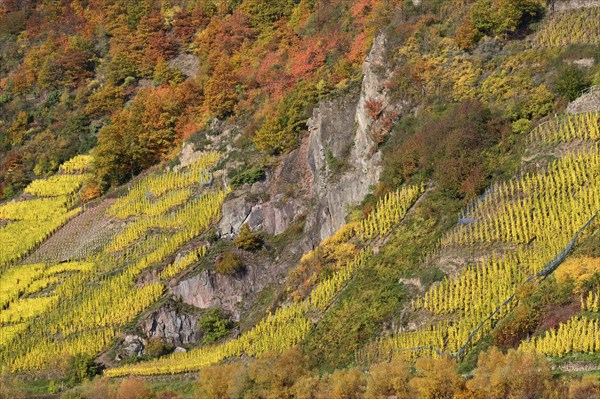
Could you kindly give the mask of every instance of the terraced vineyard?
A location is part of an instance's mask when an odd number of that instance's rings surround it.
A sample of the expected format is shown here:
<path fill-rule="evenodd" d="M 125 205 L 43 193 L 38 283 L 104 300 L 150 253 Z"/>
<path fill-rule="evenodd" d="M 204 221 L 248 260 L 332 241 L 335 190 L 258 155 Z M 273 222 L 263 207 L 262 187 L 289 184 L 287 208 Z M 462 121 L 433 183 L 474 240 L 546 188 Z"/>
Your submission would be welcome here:
<path fill-rule="evenodd" d="M 0 206 L 0 220 L 8 220 L 8 223 L 0 228 L 0 242 L 4 243 L 0 256 L 0 267 L 5 266 L 20 260 L 66 222 L 81 211 L 81 208 L 75 206 L 76 198 L 74 194 L 88 177 L 86 174 L 78 174 L 84 171 L 84 167 L 61 166 L 63 172 L 69 170 L 76 174 L 59 174 L 46 179 L 34 180 L 25 189 L 25 193 L 38 198 L 23 198 Z M 64 165 L 69 165 L 75 161 L 69 160 Z"/>
<path fill-rule="evenodd" d="M 205 252 L 204 247 L 192 250 L 184 249 L 187 244 L 205 232 L 208 227 L 220 219 L 220 208 L 228 190 L 205 188 L 210 182 L 210 170 L 218 161 L 218 154 L 208 153 L 195 164 L 182 171 L 151 175 L 140 181 L 126 196 L 121 198 L 108 210 L 109 214 L 125 218 L 130 225 L 106 244 L 104 250 L 87 256 L 84 263 L 36 264 L 7 267 L 0 276 L 2 308 L 0 361 L 4 367 L 13 372 L 41 370 L 61 365 L 68 356 L 83 354 L 95 355 L 108 347 L 126 323 L 130 323 L 144 310 L 162 296 L 168 280 L 198 260 Z M 34 215 L 40 215 L 37 210 L 54 208 L 65 209 L 76 199 L 65 195 L 71 195 L 78 189 L 85 175 L 59 174 L 44 183 L 36 183 L 30 191 L 38 193 L 43 192 L 50 197 L 9 203 L 0 208 L 2 217 L 31 221 L 31 229 L 35 232 L 41 225 Z M 152 268 L 158 269 L 162 282 L 140 284 L 138 280 L 142 272 Z M 88 159 L 77 158 L 61 169 L 61 173 L 68 171 L 83 172 L 87 167 Z M 58 187 L 59 195 L 54 195 L 48 187 Z M 176 261 L 169 262 L 177 253 L 181 254 Z M 55 182 L 72 182 L 71 186 L 60 184 Z"/>
<path fill-rule="evenodd" d="M 593 7 L 589 8 L 576 9 L 552 14 L 549 19 L 543 26 L 541 30 L 537 33 L 534 39 L 534 43 L 539 46 L 546 47 L 560 47 L 575 44 L 596 44 L 600 43 L 600 7 Z"/>
<path fill-rule="evenodd" d="M 386 358 L 395 352 L 405 352 L 408 357 L 444 353 L 460 358 L 493 328 L 494 324 L 508 314 L 516 303 L 511 301 L 519 286 L 537 277 L 543 278 L 557 267 L 573 245 L 579 231 L 590 222 L 583 234 L 593 231 L 600 225 L 600 220 L 594 218 L 600 209 L 600 152 L 597 141 L 597 114 L 582 114 L 558 119 L 535 130 L 532 135 L 537 143 L 548 145 L 575 139 L 588 140 L 589 148 L 570 152 L 550 164 L 546 170 L 496 185 L 460 216 L 458 225 L 441 239 L 439 257 L 456 250 L 467 251 L 471 248 L 483 249 L 492 255 L 465 269 L 459 274 L 432 286 L 423 297 L 412 301 L 412 311 L 428 314 L 431 321 L 414 331 L 399 331 L 392 336 L 375 341 L 357 354 L 358 361 L 368 363 L 377 359 Z M 576 318 L 555 332 L 550 332 L 544 337 L 523 344 L 523 348 L 535 348 L 549 354 L 557 355 L 570 351 L 595 351 L 598 337 L 598 321 Z M 583 309 L 597 310 L 597 300 L 594 293 L 584 293 Z M 582 331 L 582 344 L 568 346 L 565 342 L 576 338 L 577 331 Z"/>
<path fill-rule="evenodd" d="M 558 143 L 571 141 L 576 139 L 587 140 L 600 140 L 600 112 L 589 112 L 587 113 L 580 113 L 572 115 L 562 115 L 551 120 L 535 128 L 530 136 L 530 143 L 544 143 L 547 145 L 553 145 Z"/>
<path fill-rule="evenodd" d="M 109 376 L 171 374 L 195 371 L 203 367 L 228 358 L 244 354 L 256 356 L 269 351 L 289 348 L 300 342 L 312 328 L 312 323 L 308 316 L 325 310 L 352 277 L 353 273 L 363 265 L 370 253 L 368 247 L 354 255 L 353 259 L 339 266 L 339 270 L 316 286 L 306 298 L 293 301 L 287 306 L 279 308 L 274 314 L 270 314 L 250 330 L 244 333 L 238 338 L 230 340 L 222 344 L 195 349 L 185 353 L 173 354 L 161 359 L 107 370 L 105 374 Z M 367 219 L 368 232 L 367 237 L 371 239 L 385 234 L 406 215 L 407 211 L 424 190 L 424 186 L 408 186 L 383 198 L 377 205 L 371 217 Z M 334 236 L 324 241 L 320 246 L 336 246 L 362 236 L 365 230 L 365 225 L 353 225 L 343 226 Z"/>

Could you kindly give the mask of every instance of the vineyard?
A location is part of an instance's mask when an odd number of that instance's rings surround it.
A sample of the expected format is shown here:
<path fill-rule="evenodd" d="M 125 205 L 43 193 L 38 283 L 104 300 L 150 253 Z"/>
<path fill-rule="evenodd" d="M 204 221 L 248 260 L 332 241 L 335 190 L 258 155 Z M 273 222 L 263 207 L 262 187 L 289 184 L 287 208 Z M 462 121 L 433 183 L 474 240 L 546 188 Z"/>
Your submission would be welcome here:
<path fill-rule="evenodd" d="M 1 319 L 2 345 L 0 351 L 0 360 L 4 367 L 14 372 L 40 370 L 62 365 L 68 356 L 83 354 L 95 355 L 108 347 L 119 334 L 123 326 L 131 322 L 162 296 L 169 280 L 199 260 L 207 252 L 204 246 L 176 256 L 181 249 L 204 232 L 220 218 L 221 205 L 228 191 L 206 188 L 212 181 L 210 169 L 219 161 L 216 154 L 208 153 L 195 164 L 176 172 L 171 171 L 142 178 L 127 195 L 119 199 L 107 212 L 112 217 L 122 217 L 129 225 L 105 244 L 104 250 L 87 256 L 84 262 L 71 262 L 55 264 L 37 264 L 8 267 L 0 277 L 2 289 L 0 295 L 3 310 Z M 44 221 L 55 214 L 47 210 L 56 209 L 57 215 L 77 200 L 62 193 L 75 193 L 86 175 L 66 173 L 83 173 L 89 165 L 89 158 L 75 158 L 54 177 L 34 185 L 30 192 L 45 193 L 43 198 L 8 203 L 0 208 L 2 219 L 17 220 L 6 225 L 3 229 L 24 221 L 29 223 L 34 234 L 40 227 L 45 228 Z M 162 281 L 139 285 L 138 280 L 141 273 L 151 268 L 156 268 Z M 48 188 L 57 182 L 72 182 L 68 189 L 61 184 L 55 185 L 61 194 L 55 196 Z M 46 237 L 48 233 L 27 248 L 33 247 Z M 14 230 L 23 233 L 23 225 Z"/>
<path fill-rule="evenodd" d="M 404 352 L 409 359 L 425 354 L 445 354 L 461 357 L 483 337 L 490 333 L 495 323 L 505 317 L 517 303 L 512 300 L 518 288 L 535 277 L 543 278 L 557 267 L 583 227 L 592 222 L 587 231 L 593 231 L 600 223 L 594 217 L 600 209 L 600 151 L 597 143 L 588 148 L 570 152 L 550 164 L 545 170 L 495 185 L 461 214 L 458 225 L 442 238 L 437 256 L 457 250 L 467 251 L 471 248 L 485 249 L 491 255 L 467 267 L 459 274 L 433 285 L 423 296 L 412 301 L 412 311 L 427 314 L 432 321 L 413 331 L 399 331 L 391 336 L 374 341 L 356 354 L 357 361 L 367 363 L 390 356 L 395 352 Z M 534 348 L 550 355 L 560 355 L 572 351 L 588 352 L 597 350 L 598 339 L 598 320 L 577 318 L 545 335 L 523 344 L 522 348 Z M 587 140 L 598 140 L 598 113 L 560 117 L 534 130 L 532 136 L 535 142 L 549 145 L 576 139 Z M 581 309 L 593 312 L 598 311 L 598 295 L 592 291 L 580 294 Z"/>
<path fill-rule="evenodd" d="M 4 219 L 10 222 L 0 228 L 0 240 L 3 244 L 3 249 L 0 253 L 0 266 L 5 266 L 21 259 L 64 224 L 82 210 L 76 206 L 76 199 L 74 195 L 88 178 L 86 174 L 58 174 L 47 179 L 35 180 L 28 185 L 24 191 L 29 195 L 42 198 L 22 199 L 0 205 L 0 221 Z M 63 171 L 73 171 L 78 172 L 85 169 L 79 156 L 66 162 Z"/>
<path fill-rule="evenodd" d="M 558 47 L 576 44 L 600 44 L 600 7 L 593 7 L 571 10 L 552 14 L 549 19 L 535 36 L 534 43 L 539 46 L 546 47 Z"/>
<path fill-rule="evenodd" d="M 273 350 L 280 351 L 298 344 L 313 327 L 308 315 L 322 312 L 330 305 L 352 277 L 354 272 L 364 264 L 370 255 L 368 247 L 358 253 L 350 260 L 341 265 L 333 275 L 317 284 L 306 298 L 300 298 L 283 307 L 278 308 L 276 312 L 267 316 L 254 327 L 237 338 L 212 346 L 204 347 L 147 362 L 110 369 L 104 373 L 108 376 L 172 374 L 194 371 L 227 358 L 246 354 L 254 357 Z M 380 234 L 385 234 L 404 217 L 410 207 L 424 190 L 424 186 L 408 186 L 381 199 L 369 219 L 369 226 L 373 226 L 368 234 L 368 238 L 374 238 Z M 340 240 L 345 242 L 362 236 L 363 228 L 352 225 L 342 227 L 334 236 L 322 243 L 321 247 L 329 245 L 338 246 Z M 393 215 L 392 220 L 389 215 Z"/>
<path fill-rule="evenodd" d="M 547 145 L 553 145 L 562 142 L 568 142 L 576 139 L 589 140 L 600 140 L 600 112 L 585 113 L 561 115 L 535 128 L 530 135 L 530 142 L 535 143 L 543 143 Z"/>
<path fill-rule="evenodd" d="M 556 329 L 549 330 L 546 334 L 540 337 L 536 337 L 529 341 L 523 342 L 519 348 L 521 350 L 534 350 L 552 356 L 562 356 L 568 353 L 575 352 L 583 353 L 600 351 L 600 327 L 597 319 L 592 319 L 585 317 L 576 317 L 561 325 Z"/>

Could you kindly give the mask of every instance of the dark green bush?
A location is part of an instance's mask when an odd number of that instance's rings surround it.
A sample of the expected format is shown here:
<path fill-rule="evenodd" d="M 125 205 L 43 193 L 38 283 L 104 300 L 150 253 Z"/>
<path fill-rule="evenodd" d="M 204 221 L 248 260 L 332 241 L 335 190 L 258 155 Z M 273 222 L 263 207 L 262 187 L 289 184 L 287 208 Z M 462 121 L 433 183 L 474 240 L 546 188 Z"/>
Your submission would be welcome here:
<path fill-rule="evenodd" d="M 253 184 L 264 179 L 266 175 L 265 169 L 261 166 L 253 166 L 249 168 L 244 168 L 236 171 L 230 181 L 230 182 L 233 187 L 237 187 L 241 186 L 245 184 Z"/>
<path fill-rule="evenodd" d="M 68 360 L 66 372 L 70 383 L 79 383 L 86 379 L 90 378 L 96 375 L 101 371 L 99 365 L 95 363 L 94 359 L 92 356 L 84 354 L 81 354 L 70 357 Z"/>
<path fill-rule="evenodd" d="M 554 91 L 559 95 L 570 101 L 575 100 L 586 87 L 587 83 L 583 71 L 579 68 L 569 64 L 561 69 L 554 83 Z"/>
<path fill-rule="evenodd" d="M 198 328 L 204 334 L 200 343 L 207 344 L 215 342 L 227 336 L 233 327 L 232 321 L 227 318 L 220 309 L 216 308 L 208 310 L 198 322 Z"/>

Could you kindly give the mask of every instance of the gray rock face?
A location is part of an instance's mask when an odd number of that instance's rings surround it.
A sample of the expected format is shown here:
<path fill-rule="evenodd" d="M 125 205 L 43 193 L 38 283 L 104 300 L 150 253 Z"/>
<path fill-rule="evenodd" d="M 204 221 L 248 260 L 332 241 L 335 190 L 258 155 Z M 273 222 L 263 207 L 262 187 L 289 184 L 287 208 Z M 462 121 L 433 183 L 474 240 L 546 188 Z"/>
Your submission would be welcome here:
<path fill-rule="evenodd" d="M 202 309 L 217 307 L 221 308 L 230 313 L 235 321 L 239 320 L 242 308 L 246 295 L 261 290 L 270 279 L 264 277 L 266 271 L 256 266 L 248 265 L 245 274 L 238 276 L 225 276 L 205 270 L 198 275 L 182 281 L 170 289 L 172 294 L 186 303 Z"/>
<path fill-rule="evenodd" d="M 385 130 L 379 117 L 375 119 L 369 109 L 370 104 L 378 107 L 380 115 L 400 113 L 401 108 L 391 105 L 384 84 L 390 74 L 385 68 L 386 35 L 380 33 L 375 39 L 371 50 L 363 66 L 363 81 L 359 95 L 322 103 L 317 107 L 308 122 L 309 129 L 308 162 L 313 179 L 312 193 L 318 202 L 317 210 L 309 216 L 309 228 L 318 229 L 316 237 L 319 241 L 331 235 L 344 224 L 348 206 L 359 204 L 372 186 L 378 181 L 381 170 L 381 153 L 377 150 L 374 136 Z M 344 159 L 348 168 L 340 175 L 330 179 L 331 171 L 327 161 L 328 153 L 335 158 Z"/>
<path fill-rule="evenodd" d="M 301 215 L 308 216 L 305 230 L 307 242 L 315 244 L 332 234 L 344 224 L 348 206 L 359 204 L 368 192 L 370 187 L 379 180 L 381 155 L 377 150 L 373 136 L 382 133 L 385 129 L 383 121 L 374 118 L 369 111 L 370 103 L 379 106 L 381 115 L 399 114 L 401 107 L 390 105 L 384 83 L 390 75 L 384 66 L 386 39 L 385 34 L 380 34 L 375 39 L 371 50 L 363 66 L 363 80 L 360 92 L 351 94 L 339 99 L 324 101 L 316 107 L 307 123 L 309 134 L 298 148 L 283 158 L 281 164 L 266 180 L 242 191 L 225 202 L 219 230 L 222 235 L 235 235 L 243 224 L 248 223 L 251 228 L 261 229 L 271 234 L 280 234 Z M 327 160 L 328 154 L 341 161 L 344 166 L 334 177 Z"/>
<path fill-rule="evenodd" d="M 183 344 L 189 344 L 197 342 L 201 336 L 197 326 L 198 322 L 198 315 L 179 314 L 175 308 L 171 306 L 166 306 L 152 313 L 139 324 L 145 336 L 150 339 L 155 338 L 159 338 L 173 345 L 179 346 Z"/>
<path fill-rule="evenodd" d="M 385 66 L 386 37 L 381 33 L 375 39 L 371 50 L 363 66 L 363 82 L 360 90 L 337 99 L 324 101 L 316 107 L 307 123 L 309 135 L 304 138 L 299 148 L 284 156 L 277 168 L 268 175 L 265 181 L 246 186 L 231 194 L 224 204 L 218 230 L 222 236 L 235 236 L 243 224 L 273 234 L 279 234 L 301 217 L 305 217 L 304 236 L 290 252 L 302 253 L 333 233 L 344 224 L 348 206 L 359 204 L 373 185 L 378 181 L 381 170 L 381 158 L 375 138 L 386 134 L 386 127 L 393 122 L 393 115 L 399 116 L 403 106 L 390 103 L 385 84 L 390 75 Z M 229 312 L 234 320 L 239 320 L 241 313 L 251 294 L 259 291 L 272 282 L 276 281 L 290 265 L 283 260 L 276 260 L 271 264 L 257 262 L 247 265 L 246 274 L 239 276 L 223 276 L 206 270 L 195 276 L 179 282 L 171 288 L 171 293 L 185 302 L 199 308 L 219 307 Z M 342 166 L 337 168 L 333 166 L 334 162 Z"/>
<path fill-rule="evenodd" d="M 567 113 L 571 114 L 589 112 L 600 111 L 600 87 L 594 87 L 588 92 L 583 95 L 569 104 L 567 108 Z"/>
<path fill-rule="evenodd" d="M 143 355 L 143 351 L 146 344 L 146 341 L 138 335 L 127 335 L 121 345 L 121 349 L 119 351 L 118 356 L 123 357 L 130 357 L 139 356 Z"/>

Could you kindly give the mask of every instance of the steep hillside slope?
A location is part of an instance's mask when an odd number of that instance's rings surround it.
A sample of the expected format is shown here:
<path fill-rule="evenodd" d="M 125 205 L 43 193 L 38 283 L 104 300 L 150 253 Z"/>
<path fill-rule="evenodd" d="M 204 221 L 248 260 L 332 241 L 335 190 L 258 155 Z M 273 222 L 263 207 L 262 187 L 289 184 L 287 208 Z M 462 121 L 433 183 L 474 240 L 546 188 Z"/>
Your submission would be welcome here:
<path fill-rule="evenodd" d="M 600 250 L 600 56 L 599 3 L 591 1 L 487 1 L 245 1 L 237 2 L 26 2 L 2 5 L 0 16 L 16 26 L 0 30 L 5 66 L 0 68 L 1 148 L 0 261 L 0 358 L 6 390 L 18 379 L 43 378 L 43 389 L 91 398 L 81 380 L 100 373 L 106 397 L 126 397 L 109 390 L 143 381 L 119 377 L 139 376 L 154 384 L 165 376 L 200 372 L 197 397 L 419 397 L 485 397 L 493 362 L 545 371 L 529 397 L 572 395 L 572 370 L 600 370 Z M 434 386 L 444 370 L 453 374 L 444 393 L 428 392 L 420 378 Z M 270 364 L 281 364 L 281 381 L 265 375 Z M 387 372 L 398 377 L 393 388 L 381 388 Z M 511 386 L 496 397 L 519 397 Z M 551 380 L 550 368 L 567 376 Z M 465 383 L 457 370 L 474 377 Z"/>

